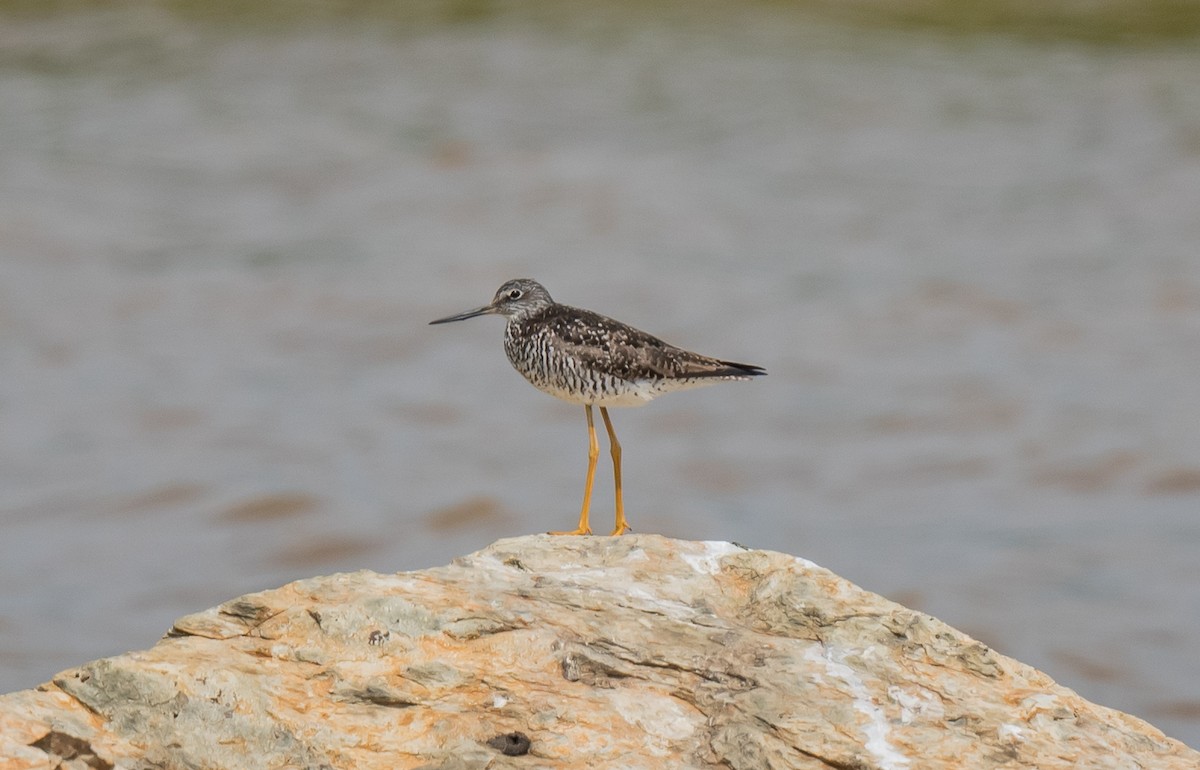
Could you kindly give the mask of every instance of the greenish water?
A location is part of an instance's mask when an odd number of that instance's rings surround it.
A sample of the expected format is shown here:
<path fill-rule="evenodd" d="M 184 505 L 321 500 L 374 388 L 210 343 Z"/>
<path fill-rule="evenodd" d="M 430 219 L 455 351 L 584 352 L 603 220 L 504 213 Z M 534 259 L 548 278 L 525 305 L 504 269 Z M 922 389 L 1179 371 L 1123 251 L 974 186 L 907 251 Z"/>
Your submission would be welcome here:
<path fill-rule="evenodd" d="M 611 25 L 616 30 L 629 28 L 647 19 L 672 19 L 687 24 L 701 17 L 737 22 L 748 14 L 773 12 L 799 23 L 835 23 L 888 31 L 930 31 L 956 37 L 1006 37 L 1047 42 L 1068 41 L 1113 45 L 1143 45 L 1200 39 L 1200 3 L 1195 0 L 1111 0 L 1104 2 L 1013 0 L 762 0 L 742 4 L 723 0 L 634 2 L 630 0 L 522 0 L 292 0 L 254 3 L 243 0 L 164 0 L 160 2 L 104 2 L 103 8 L 141 8 L 164 10 L 184 19 L 227 27 L 294 28 L 305 25 L 354 22 L 386 27 L 396 33 L 461 24 L 482 24 L 517 21 L 546 23 L 561 27 Z M 97 10 L 94 0 L 0 0 L 0 12 L 17 19 L 34 19 Z"/>
<path fill-rule="evenodd" d="M 509 534 L 563 528 L 575 520 L 586 455 L 582 411 L 536 393 L 507 368 L 496 318 L 431 328 L 426 321 L 485 302 L 505 278 L 535 276 L 560 300 L 606 312 L 690 348 L 767 367 L 762 380 L 679 394 L 613 415 L 625 449 L 625 497 L 634 528 L 687 538 L 724 539 L 801 554 L 869 588 L 934 614 L 1098 701 L 1139 715 L 1193 745 L 1200 745 L 1200 600 L 1194 557 L 1200 544 L 1200 418 L 1195 359 L 1200 343 L 1200 58 L 1194 4 L 1110 3 L 1085 14 L 1072 4 L 674 3 L 8 3 L 0 4 L 0 502 L 0 690 L 32 686 L 72 663 L 151 644 L 175 617 L 243 593 L 313 574 L 364 567 L 386 571 L 435 565 Z M 610 481 L 600 468 L 595 518 L 606 523 Z"/>

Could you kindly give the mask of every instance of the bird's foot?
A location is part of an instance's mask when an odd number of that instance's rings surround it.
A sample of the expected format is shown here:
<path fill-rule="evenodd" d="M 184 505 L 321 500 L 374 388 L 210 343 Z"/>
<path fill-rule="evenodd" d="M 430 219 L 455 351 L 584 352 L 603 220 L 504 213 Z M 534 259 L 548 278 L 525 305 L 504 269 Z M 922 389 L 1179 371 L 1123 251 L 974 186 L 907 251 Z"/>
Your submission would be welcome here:
<path fill-rule="evenodd" d="M 626 533 L 632 531 L 630 526 L 626 523 L 622 522 L 610 533 L 610 536 L 618 536 Z"/>
<path fill-rule="evenodd" d="M 574 530 L 568 531 L 551 531 L 546 534 L 556 536 L 566 536 L 591 535 L 591 528 L 581 527 Z"/>

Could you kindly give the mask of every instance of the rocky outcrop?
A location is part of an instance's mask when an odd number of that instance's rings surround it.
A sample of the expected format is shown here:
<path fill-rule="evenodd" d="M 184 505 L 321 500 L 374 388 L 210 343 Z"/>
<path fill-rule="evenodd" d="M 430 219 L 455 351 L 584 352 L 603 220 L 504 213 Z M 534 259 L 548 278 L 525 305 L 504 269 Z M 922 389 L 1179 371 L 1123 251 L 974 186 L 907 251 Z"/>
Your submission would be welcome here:
<path fill-rule="evenodd" d="M 154 648 L 97 661 L 62 673 L 48 685 L 0 697 L 0 767 L 41 768 L 419 768 L 449 770 L 520 768 L 776 768 L 916 770 L 943 768 L 1198 768 L 1200 755 L 1132 716 L 1090 703 L 1042 674 L 927 616 L 873 595 L 800 558 L 728 544 L 677 541 L 655 536 L 560 538 L 534 536 L 504 540 L 446 567 L 389 576 L 363 572 L 315 578 L 239 598 L 214 609 L 182 618 Z"/>

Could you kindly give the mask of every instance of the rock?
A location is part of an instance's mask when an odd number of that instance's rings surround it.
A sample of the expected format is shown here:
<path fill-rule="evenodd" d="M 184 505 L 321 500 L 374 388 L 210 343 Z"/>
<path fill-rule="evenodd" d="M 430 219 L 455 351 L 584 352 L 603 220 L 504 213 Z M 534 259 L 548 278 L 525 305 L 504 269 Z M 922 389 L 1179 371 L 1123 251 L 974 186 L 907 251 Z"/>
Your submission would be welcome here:
<path fill-rule="evenodd" d="M 800 558 L 723 543 L 684 542 L 653 536 L 566 538 L 532 536 L 503 541 L 445 567 L 391 576 L 362 572 L 303 580 L 185 617 L 153 648 L 90 663 L 63 673 L 41 688 L 0 696 L 0 765 L 7 770 L 42 768 L 321 768 L 463 770 L 518 768 L 824 768 L 885 770 L 955 768 L 1198 768 L 1200 755 L 1134 717 L 1090 703 L 1038 671 L 1007 658 L 933 618 L 873 595 Z"/>

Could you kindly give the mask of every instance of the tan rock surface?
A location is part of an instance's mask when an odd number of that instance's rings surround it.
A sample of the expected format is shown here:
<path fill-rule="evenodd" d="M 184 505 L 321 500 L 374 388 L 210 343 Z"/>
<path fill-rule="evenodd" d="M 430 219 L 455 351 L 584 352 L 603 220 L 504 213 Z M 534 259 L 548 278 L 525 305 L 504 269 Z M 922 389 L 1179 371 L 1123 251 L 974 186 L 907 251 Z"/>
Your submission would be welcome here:
<path fill-rule="evenodd" d="M 0 768 L 368 768 L 450 770 L 518 768 L 882 768 L 1187 768 L 1200 768 L 1200 755 L 1134 717 L 1090 703 L 1028 666 L 1002 656 L 931 617 L 887 601 L 801 559 L 777 553 L 640 535 L 615 538 L 526 537 L 504 540 L 446 567 L 390 576 L 364 572 L 315 578 L 235 599 L 215 609 L 182 618 L 157 646 L 67 670 L 42 688 L 0 696 Z"/>

